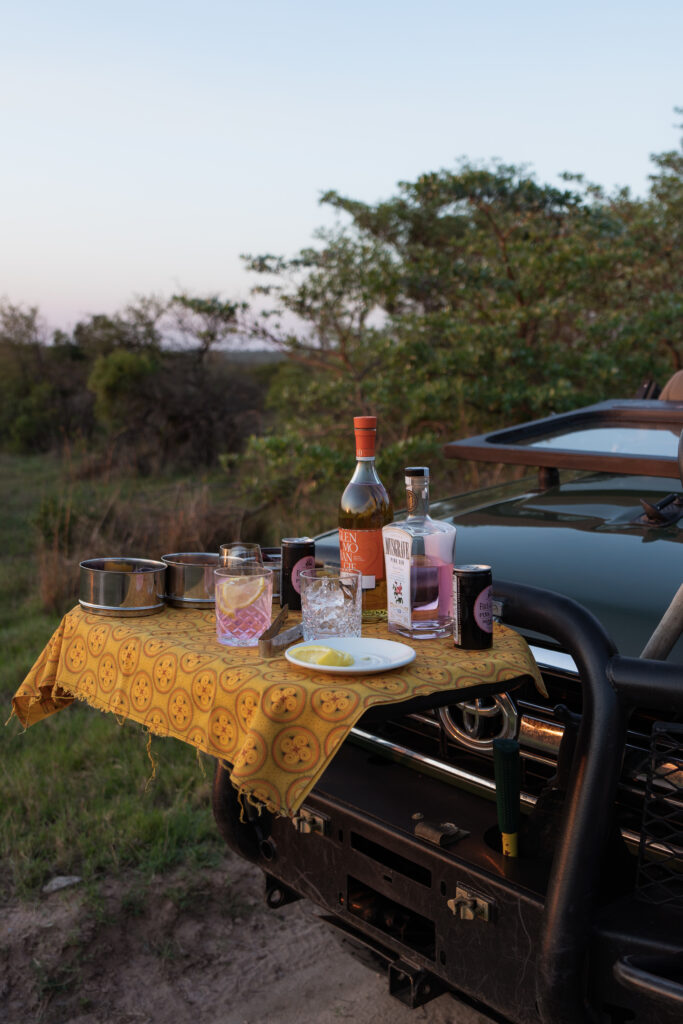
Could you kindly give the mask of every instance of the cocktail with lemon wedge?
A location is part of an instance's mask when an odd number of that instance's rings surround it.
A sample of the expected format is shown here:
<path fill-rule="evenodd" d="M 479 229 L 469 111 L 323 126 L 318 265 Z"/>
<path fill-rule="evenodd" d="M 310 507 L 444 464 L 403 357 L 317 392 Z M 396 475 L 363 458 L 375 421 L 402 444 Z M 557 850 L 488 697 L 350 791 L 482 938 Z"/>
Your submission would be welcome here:
<path fill-rule="evenodd" d="M 218 642 L 224 645 L 241 647 L 256 646 L 259 638 L 271 623 L 273 580 L 273 571 L 262 566 L 246 564 L 238 569 L 220 568 L 214 571 L 215 581 L 216 629 Z"/>

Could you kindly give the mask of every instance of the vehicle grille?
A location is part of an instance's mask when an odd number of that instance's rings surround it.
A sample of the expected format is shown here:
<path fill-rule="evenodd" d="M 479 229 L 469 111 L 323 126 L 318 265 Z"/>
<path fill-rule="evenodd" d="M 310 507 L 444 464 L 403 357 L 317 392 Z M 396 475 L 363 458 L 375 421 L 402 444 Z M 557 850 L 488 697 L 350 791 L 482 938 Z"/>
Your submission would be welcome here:
<path fill-rule="evenodd" d="M 497 696 L 462 702 L 436 710 L 412 714 L 352 730 L 352 742 L 492 801 L 495 797 L 492 745 L 494 736 L 512 736 L 519 740 L 522 765 L 521 809 L 531 811 L 544 789 L 557 781 L 561 749 L 567 730 L 577 732 L 582 709 L 582 690 L 576 666 L 566 654 L 532 646 L 549 694 L 547 701 L 531 686 Z M 642 708 L 631 714 L 617 800 L 617 822 L 622 836 L 633 854 L 638 854 L 641 894 L 658 892 L 664 872 L 669 874 L 667 897 L 680 885 L 679 900 L 683 899 L 683 823 L 681 816 L 683 805 L 683 727 L 657 721 L 662 715 Z"/>
<path fill-rule="evenodd" d="M 683 725 L 658 721 L 653 725 L 643 811 L 638 860 L 637 893 L 640 898 L 649 902 L 671 905 L 683 909 L 683 871 L 680 858 L 683 841 Z"/>

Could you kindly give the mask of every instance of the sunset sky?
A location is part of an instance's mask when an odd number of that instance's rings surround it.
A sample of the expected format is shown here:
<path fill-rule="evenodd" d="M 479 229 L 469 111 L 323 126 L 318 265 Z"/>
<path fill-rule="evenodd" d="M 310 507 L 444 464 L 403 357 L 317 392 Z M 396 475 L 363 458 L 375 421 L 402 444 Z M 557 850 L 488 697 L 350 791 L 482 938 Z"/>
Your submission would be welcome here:
<path fill-rule="evenodd" d="M 332 224 L 331 214 L 317 202 L 327 188 L 370 202 L 391 196 L 398 182 L 431 170 L 456 167 L 459 159 L 527 164 L 542 183 L 557 184 L 560 171 L 579 172 L 609 190 L 624 185 L 644 196 L 652 154 L 679 147 L 683 100 L 683 5 L 677 0 L 598 2 L 555 5 L 540 0 L 475 4 L 452 0 L 365 0 L 222 2 L 211 0 L 117 0 L 116 4 L 81 0 L 26 0 L 3 8 L 0 38 L 0 299 L 39 307 L 50 326 L 67 329 L 89 313 L 113 313 L 137 295 L 168 295 L 177 290 L 247 299 L 252 281 L 241 266 L 241 252 L 291 254 L 311 242 L 315 227 Z"/>

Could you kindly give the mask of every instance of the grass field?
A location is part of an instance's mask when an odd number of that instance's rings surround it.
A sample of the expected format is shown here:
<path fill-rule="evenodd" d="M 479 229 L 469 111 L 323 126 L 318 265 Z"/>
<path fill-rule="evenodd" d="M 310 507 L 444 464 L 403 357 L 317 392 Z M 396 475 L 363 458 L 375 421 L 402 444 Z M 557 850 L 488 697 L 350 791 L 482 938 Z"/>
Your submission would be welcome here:
<path fill-rule="evenodd" d="M 52 876 L 74 874 L 95 887 L 99 878 L 132 866 L 144 875 L 158 873 L 181 864 L 192 866 L 215 862 L 223 849 L 209 808 L 213 762 L 176 740 L 153 738 L 151 750 L 156 764 L 155 778 L 147 749 L 148 736 L 140 727 L 76 704 L 25 731 L 11 715 L 11 698 L 60 621 L 60 613 L 44 611 L 39 594 L 39 533 L 35 524 L 47 502 L 57 507 L 71 485 L 60 462 L 53 456 L 18 457 L 0 454 L 3 501 L 0 505 L 0 696 L 5 726 L 0 732 L 0 835 L 0 898 L 33 897 Z M 90 496 L 120 495 L 123 502 L 132 490 L 143 505 L 147 489 L 149 508 L 159 501 L 160 492 L 177 494 L 184 482 L 177 481 L 121 481 L 89 487 Z M 85 504 L 83 495 L 68 500 Z"/>

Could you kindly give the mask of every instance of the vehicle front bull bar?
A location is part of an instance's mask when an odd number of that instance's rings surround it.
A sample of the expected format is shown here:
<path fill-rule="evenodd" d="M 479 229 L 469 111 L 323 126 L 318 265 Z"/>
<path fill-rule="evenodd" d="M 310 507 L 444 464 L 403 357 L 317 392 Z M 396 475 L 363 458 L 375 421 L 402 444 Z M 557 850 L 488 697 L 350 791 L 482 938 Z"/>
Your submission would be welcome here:
<path fill-rule="evenodd" d="M 539 1015 L 544 1024 L 579 1024 L 590 1020 L 581 980 L 585 975 L 588 942 L 598 900 L 597 889 L 602 862 L 605 853 L 624 751 L 627 715 L 634 705 L 683 711 L 683 668 L 663 662 L 619 656 L 612 642 L 595 616 L 574 601 L 556 593 L 505 581 L 495 581 L 495 597 L 502 600 L 502 620 L 508 624 L 537 632 L 559 641 L 577 664 L 583 690 L 583 711 L 544 906 L 537 970 L 536 996 Z"/>

